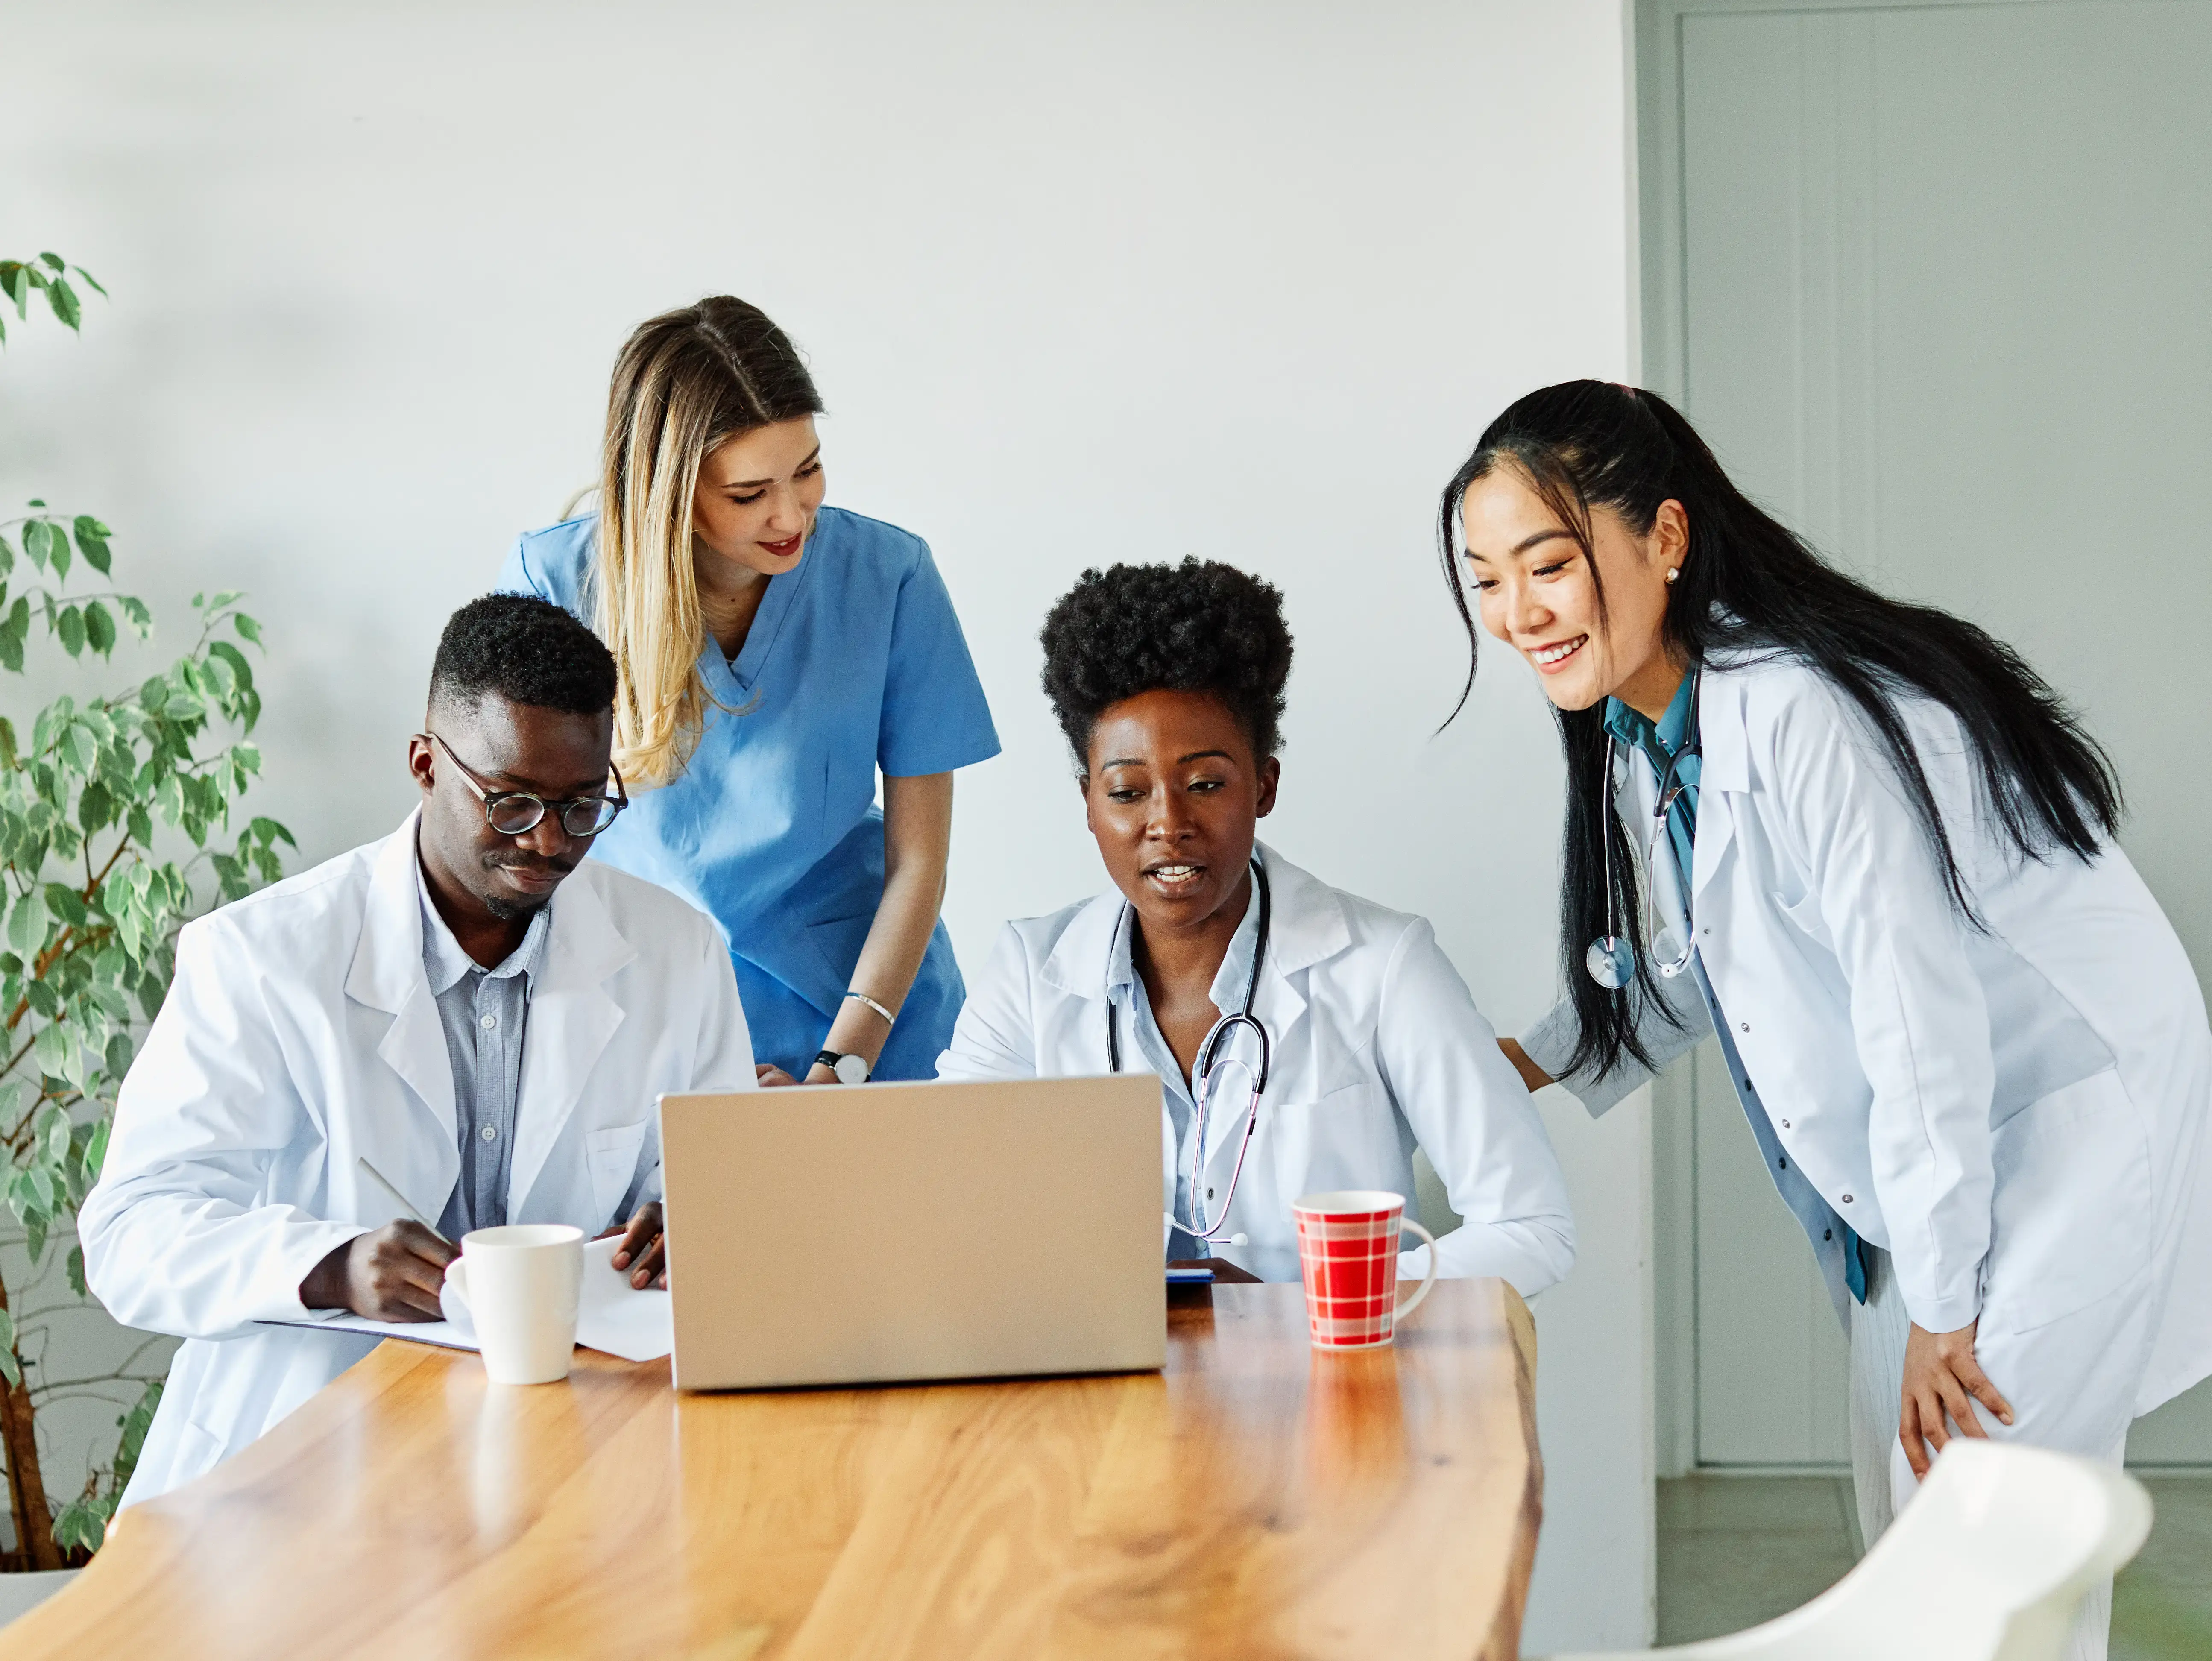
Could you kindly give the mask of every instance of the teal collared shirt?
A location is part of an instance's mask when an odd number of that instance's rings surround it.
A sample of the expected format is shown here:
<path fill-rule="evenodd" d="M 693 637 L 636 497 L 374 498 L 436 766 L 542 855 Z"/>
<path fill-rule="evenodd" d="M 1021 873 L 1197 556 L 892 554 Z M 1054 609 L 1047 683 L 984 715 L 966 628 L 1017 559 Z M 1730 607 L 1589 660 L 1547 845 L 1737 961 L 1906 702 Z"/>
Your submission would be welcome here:
<path fill-rule="evenodd" d="M 1686 874 L 1692 868 L 1702 757 L 1694 751 L 1676 762 L 1675 758 L 1689 739 L 1696 674 L 1686 674 L 1657 724 L 1616 698 L 1607 697 L 1604 722 L 1607 733 L 1619 742 L 1641 751 L 1650 762 L 1656 777 L 1665 779 L 1671 763 L 1674 766 L 1674 781 L 1681 786 L 1668 812 L 1668 830 L 1680 868 Z"/>

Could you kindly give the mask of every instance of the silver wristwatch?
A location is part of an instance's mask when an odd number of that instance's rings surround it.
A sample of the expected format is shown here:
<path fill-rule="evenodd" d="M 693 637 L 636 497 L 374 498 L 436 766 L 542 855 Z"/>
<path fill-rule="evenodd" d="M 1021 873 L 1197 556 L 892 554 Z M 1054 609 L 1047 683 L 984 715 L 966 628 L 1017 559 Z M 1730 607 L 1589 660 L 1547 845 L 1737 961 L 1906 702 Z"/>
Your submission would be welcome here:
<path fill-rule="evenodd" d="M 840 1084 L 853 1085 L 866 1082 L 871 1075 L 870 1064 L 862 1056 L 850 1053 L 841 1054 L 824 1049 L 815 1058 L 815 1063 L 830 1067 Z"/>

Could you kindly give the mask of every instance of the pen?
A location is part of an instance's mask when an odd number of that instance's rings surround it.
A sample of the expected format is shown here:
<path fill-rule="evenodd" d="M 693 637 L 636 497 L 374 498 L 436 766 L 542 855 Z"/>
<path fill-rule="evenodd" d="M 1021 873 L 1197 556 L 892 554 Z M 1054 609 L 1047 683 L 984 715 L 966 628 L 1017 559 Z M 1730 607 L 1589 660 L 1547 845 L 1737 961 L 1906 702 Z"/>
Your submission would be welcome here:
<path fill-rule="evenodd" d="M 364 1156 L 357 1159 L 358 1168 L 398 1206 L 404 1215 L 428 1229 L 443 1243 L 450 1246 L 453 1243 L 444 1240 L 434 1225 L 419 1213 L 399 1190 Z"/>

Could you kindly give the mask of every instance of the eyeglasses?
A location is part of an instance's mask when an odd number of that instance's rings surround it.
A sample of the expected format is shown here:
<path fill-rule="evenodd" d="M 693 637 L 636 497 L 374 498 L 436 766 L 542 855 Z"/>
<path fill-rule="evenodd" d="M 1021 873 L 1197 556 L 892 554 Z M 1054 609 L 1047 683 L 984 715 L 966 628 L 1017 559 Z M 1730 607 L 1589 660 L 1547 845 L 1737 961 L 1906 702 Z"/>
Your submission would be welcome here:
<path fill-rule="evenodd" d="M 489 788 L 457 755 L 441 734 L 425 734 L 444 749 L 471 788 L 483 803 L 489 827 L 501 835 L 521 837 L 538 826 L 550 812 L 556 814 L 564 831 L 574 838 L 593 837 L 607 829 L 629 803 L 618 770 L 609 764 L 617 795 L 581 797 L 562 801 L 550 801 L 529 792 L 496 792 Z"/>

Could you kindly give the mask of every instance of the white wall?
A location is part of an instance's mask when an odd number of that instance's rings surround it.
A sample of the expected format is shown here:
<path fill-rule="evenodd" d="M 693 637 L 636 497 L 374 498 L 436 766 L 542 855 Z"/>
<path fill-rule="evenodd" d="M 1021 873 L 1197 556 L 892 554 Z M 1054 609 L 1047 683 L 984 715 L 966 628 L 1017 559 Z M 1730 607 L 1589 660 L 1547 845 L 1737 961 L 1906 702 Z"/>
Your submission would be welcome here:
<path fill-rule="evenodd" d="M 684 4 L 114 5 L 10 9 L 6 248 L 61 248 L 107 282 L 80 342 L 23 328 L 0 363 L 0 502 L 36 493 L 107 518 L 126 576 L 171 620 L 197 587 L 246 587 L 270 638 L 263 799 L 318 857 L 382 832 L 408 805 L 400 755 L 441 619 L 591 475 L 606 369 L 629 326 L 652 311 L 723 289 L 762 303 L 808 350 L 827 399 L 830 500 L 908 525 L 932 539 L 981 665 L 1006 753 L 963 776 L 948 919 L 971 963 L 1002 917 L 1060 905 L 1101 881 L 1035 674 L 1044 608 L 1087 563 L 1202 553 L 1245 563 L 1284 587 L 1299 646 L 1276 843 L 1340 884 L 1429 916 L 1490 1013 L 1510 1027 L 1550 1000 L 1557 773 L 1549 723 L 1526 674 L 1496 662 L 1459 725 L 1435 738 L 1462 666 L 1428 523 L 1437 490 L 1486 419 L 1514 393 L 1565 375 L 1626 374 L 1628 305 L 1622 28 L 1619 0 L 1073 5 Z M 1650 1585 L 1640 1340 L 1616 1325 L 1640 1305 L 1646 1129 L 1632 1113 L 1603 1127 L 1553 1114 L 1586 1236 L 1577 1281 L 1545 1302 L 1542 1397 L 1551 1487 L 1530 1646 L 1640 1640 Z"/>

